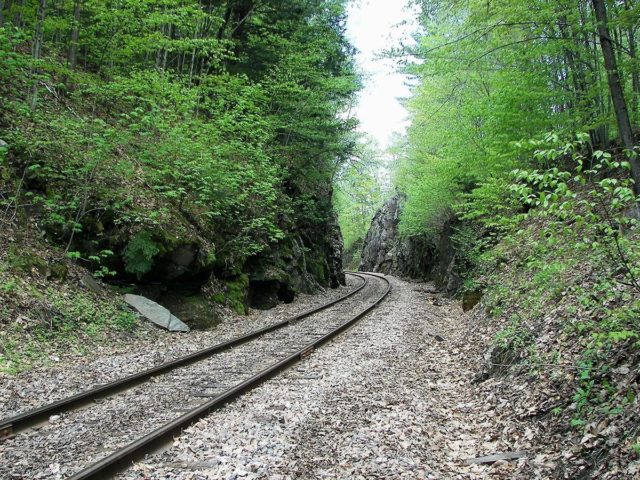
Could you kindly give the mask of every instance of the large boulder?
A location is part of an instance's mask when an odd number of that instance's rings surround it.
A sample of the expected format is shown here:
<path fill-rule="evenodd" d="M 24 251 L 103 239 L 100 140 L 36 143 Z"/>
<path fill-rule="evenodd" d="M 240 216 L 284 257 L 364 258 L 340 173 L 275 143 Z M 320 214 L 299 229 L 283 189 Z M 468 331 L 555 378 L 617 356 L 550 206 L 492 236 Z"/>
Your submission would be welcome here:
<path fill-rule="evenodd" d="M 172 332 L 189 332 L 189 327 L 164 307 L 153 301 L 145 297 L 131 294 L 126 294 L 124 297 L 125 302 L 132 307 L 148 320 L 157 325 Z"/>

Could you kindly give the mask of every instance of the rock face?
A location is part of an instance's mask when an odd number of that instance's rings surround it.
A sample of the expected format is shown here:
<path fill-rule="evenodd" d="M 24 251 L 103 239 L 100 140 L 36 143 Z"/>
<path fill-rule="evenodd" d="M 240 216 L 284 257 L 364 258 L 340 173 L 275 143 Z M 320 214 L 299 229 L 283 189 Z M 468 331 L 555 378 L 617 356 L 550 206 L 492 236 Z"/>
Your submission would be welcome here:
<path fill-rule="evenodd" d="M 403 198 L 397 195 L 388 200 L 376 213 L 364 241 L 359 270 L 364 271 L 378 272 L 388 274 L 398 272 L 395 263 L 397 250 L 396 246 L 398 238 L 398 227 L 400 219 L 400 204 Z"/>
<path fill-rule="evenodd" d="M 124 295 L 125 302 L 131 306 L 147 319 L 153 323 L 172 332 L 189 332 L 190 328 L 164 307 L 142 296 L 129 294 Z"/>
<path fill-rule="evenodd" d="M 455 251 L 451 238 L 456 220 L 452 218 L 445 223 L 438 238 L 430 238 L 422 235 L 405 237 L 401 237 L 398 229 L 403 203 L 405 199 L 404 195 L 400 194 L 389 199 L 376 213 L 364 241 L 359 270 L 376 272 L 412 278 L 435 280 L 441 288 L 452 294 L 461 286 L 461 281 L 456 272 Z"/>
<path fill-rule="evenodd" d="M 246 265 L 249 276 L 249 305 L 255 308 L 266 309 L 274 307 L 281 301 L 291 302 L 297 293 L 314 293 L 325 287 L 335 288 L 346 283 L 342 263 L 343 241 L 336 217 L 327 224 L 324 234 L 315 235 L 302 231 L 285 239 L 267 253 L 253 259 Z"/>
<path fill-rule="evenodd" d="M 339 225 L 337 215 L 334 213 L 332 220 L 328 226 L 325 243 L 326 243 L 326 255 L 328 267 L 329 285 L 332 288 L 336 288 L 342 285 L 346 285 L 346 277 L 345 277 L 343 261 L 344 246 L 342 234 Z"/>

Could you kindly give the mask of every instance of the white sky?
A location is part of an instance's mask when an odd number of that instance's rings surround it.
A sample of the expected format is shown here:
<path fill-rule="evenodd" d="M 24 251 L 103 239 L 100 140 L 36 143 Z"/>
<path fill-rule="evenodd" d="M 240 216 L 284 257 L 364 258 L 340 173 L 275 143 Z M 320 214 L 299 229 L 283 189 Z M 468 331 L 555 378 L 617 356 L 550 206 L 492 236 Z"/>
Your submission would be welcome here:
<path fill-rule="evenodd" d="M 403 133 L 408 125 L 407 113 L 398 98 L 410 96 L 410 90 L 406 84 L 408 77 L 396 72 L 397 68 L 393 60 L 375 58 L 385 49 L 398 47 L 402 44 L 406 45 L 412 42 L 411 34 L 417 29 L 417 10 L 408 6 L 410 0 L 353 0 L 348 8 L 347 37 L 358 51 L 356 58 L 359 69 L 364 75 L 364 87 L 359 96 L 357 104 L 352 113 L 360 120 L 360 130 L 375 138 L 383 149 L 389 146 L 393 132 Z"/>

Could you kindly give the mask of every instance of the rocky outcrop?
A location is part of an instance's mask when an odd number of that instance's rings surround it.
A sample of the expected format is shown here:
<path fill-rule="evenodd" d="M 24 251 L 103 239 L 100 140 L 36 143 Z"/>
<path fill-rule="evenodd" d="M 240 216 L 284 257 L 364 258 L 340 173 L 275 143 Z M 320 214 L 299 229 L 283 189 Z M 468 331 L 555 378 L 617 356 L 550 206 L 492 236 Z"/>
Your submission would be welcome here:
<path fill-rule="evenodd" d="M 337 216 L 334 212 L 331 222 L 328 225 L 325 241 L 325 249 L 328 268 L 328 283 L 331 288 L 336 288 L 342 285 L 346 285 L 346 280 L 344 271 L 343 260 L 344 243 Z"/>
<path fill-rule="evenodd" d="M 371 226 L 365 238 L 361 256 L 360 271 L 369 271 L 395 275 L 412 278 L 435 280 L 439 286 L 449 293 L 453 293 L 461 287 L 461 281 L 456 269 L 455 250 L 451 238 L 456 220 L 452 217 L 444 223 L 440 233 L 436 238 L 424 235 L 408 236 L 401 236 L 398 229 L 400 221 L 403 203 L 405 199 L 404 195 L 399 194 L 386 201 L 384 205 L 378 210 L 372 221 Z"/>
<path fill-rule="evenodd" d="M 313 235 L 308 232 L 302 232 L 289 236 L 267 252 L 250 260 L 246 267 L 249 277 L 249 305 L 255 308 L 270 308 L 282 301 L 287 303 L 292 301 L 297 293 L 314 293 L 325 287 L 335 288 L 346 283 L 342 264 L 343 242 L 337 219 L 334 215 L 327 224 L 324 232 Z"/>
<path fill-rule="evenodd" d="M 378 272 L 387 274 L 392 273 L 397 273 L 398 269 L 395 263 L 397 251 L 396 247 L 399 239 L 398 228 L 400 220 L 400 216 L 402 196 L 397 195 L 388 200 L 376 213 L 364 241 L 359 270 L 364 271 Z"/>

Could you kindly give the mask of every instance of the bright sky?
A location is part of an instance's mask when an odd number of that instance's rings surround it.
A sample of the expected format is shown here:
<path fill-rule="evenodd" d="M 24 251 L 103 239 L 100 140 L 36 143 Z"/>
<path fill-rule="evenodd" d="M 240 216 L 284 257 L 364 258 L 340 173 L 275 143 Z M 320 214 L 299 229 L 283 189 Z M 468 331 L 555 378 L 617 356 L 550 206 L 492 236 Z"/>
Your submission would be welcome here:
<path fill-rule="evenodd" d="M 347 33 L 349 39 L 358 51 L 356 58 L 360 70 L 364 75 L 364 88 L 359 97 L 358 103 L 353 112 L 361 122 L 360 129 L 377 140 L 382 148 L 388 147 L 394 132 L 403 133 L 408 125 L 407 113 L 398 99 L 410 96 L 406 76 L 396 72 L 397 68 L 393 60 L 375 58 L 386 49 L 412 43 L 411 35 L 417 28 L 418 13 L 415 7 L 409 7 L 409 0 L 352 0 L 348 10 Z"/>

